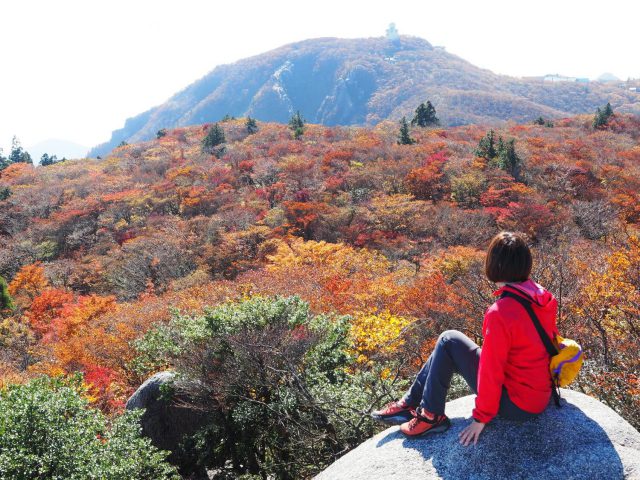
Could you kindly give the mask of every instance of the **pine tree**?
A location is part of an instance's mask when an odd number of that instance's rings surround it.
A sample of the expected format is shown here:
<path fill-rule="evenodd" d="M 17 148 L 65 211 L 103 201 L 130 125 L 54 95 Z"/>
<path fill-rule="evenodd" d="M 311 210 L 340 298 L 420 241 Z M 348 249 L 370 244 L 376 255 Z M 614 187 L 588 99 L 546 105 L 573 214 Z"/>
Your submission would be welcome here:
<path fill-rule="evenodd" d="M 46 153 L 43 153 L 40 160 L 40 165 L 43 166 L 47 166 L 52 165 L 58 162 L 57 156 L 55 155 L 51 155 L 51 156 Z"/>
<path fill-rule="evenodd" d="M 475 151 L 475 155 L 486 159 L 490 160 L 496 157 L 497 153 L 495 143 L 495 134 L 493 130 L 490 130 L 485 136 L 480 139 L 477 149 Z"/>
<path fill-rule="evenodd" d="M 498 163 L 499 167 L 509 173 L 517 180 L 519 179 L 521 165 L 521 161 L 515 149 L 515 139 L 512 139 L 505 143 L 504 144 L 501 137 L 500 139 L 500 145 L 498 159 Z"/>
<path fill-rule="evenodd" d="M 606 119 L 607 121 L 613 114 L 613 110 L 609 102 L 608 102 L 605 107 L 604 112 L 603 112 Z"/>
<path fill-rule="evenodd" d="M 541 116 L 538 117 L 538 118 L 533 121 L 533 124 L 541 126 L 543 126 L 545 125 L 545 121 L 543 117 Z"/>
<path fill-rule="evenodd" d="M 156 138 L 159 139 L 166 136 L 167 135 L 167 131 L 166 128 L 161 128 L 163 129 L 158 130 L 156 134 Z"/>
<path fill-rule="evenodd" d="M 292 116 L 289 122 L 289 126 L 292 131 L 294 132 L 294 137 L 297 141 L 302 136 L 304 132 L 305 122 L 304 118 L 303 118 L 298 110 L 295 115 Z"/>
<path fill-rule="evenodd" d="M 9 187 L 0 187 L 0 201 L 6 200 L 12 193 Z M 1 167 L 0 169 L 1 171 Z"/>
<path fill-rule="evenodd" d="M 594 128 L 598 128 L 605 125 L 606 121 L 604 116 L 604 112 L 598 107 L 594 116 L 593 125 Z"/>
<path fill-rule="evenodd" d="M 427 101 L 426 105 L 422 102 L 415 111 L 415 115 L 411 121 L 411 125 L 414 126 L 425 127 L 438 125 L 440 124 L 439 120 L 436 115 L 436 111 L 430 101 Z"/>
<path fill-rule="evenodd" d="M 213 127 L 211 127 L 202 142 L 202 150 L 207 153 L 212 154 L 219 158 L 224 152 L 225 148 L 223 145 L 226 141 L 225 135 L 223 129 L 216 122 Z"/>
<path fill-rule="evenodd" d="M 13 310 L 14 306 L 11 296 L 9 295 L 7 283 L 1 275 L 0 278 L 0 313 L 4 310 Z"/>
<path fill-rule="evenodd" d="M 258 131 L 258 127 L 255 119 L 251 118 L 252 117 L 248 116 L 245 123 L 247 131 L 249 135 L 256 133 Z"/>
<path fill-rule="evenodd" d="M 598 107 L 594 116 L 593 127 L 596 128 L 602 127 L 607 125 L 610 118 L 614 113 L 609 101 L 606 106 L 602 109 Z"/>
<path fill-rule="evenodd" d="M 400 126 L 399 135 L 397 143 L 400 145 L 410 145 L 416 143 L 415 139 L 411 138 L 410 134 L 409 125 L 404 115 L 400 121 Z"/>
<path fill-rule="evenodd" d="M 506 150 L 506 146 L 501 136 L 499 136 L 497 145 L 496 150 L 496 157 L 500 158 L 500 157 L 504 155 Z"/>
<path fill-rule="evenodd" d="M 10 165 L 8 158 L 3 156 L 3 152 L 1 148 L 0 149 L 0 171 L 4 169 Z"/>
<path fill-rule="evenodd" d="M 12 147 L 11 152 L 8 158 L 9 163 L 33 163 L 30 154 L 23 149 L 19 141 L 15 135 L 12 140 Z"/>

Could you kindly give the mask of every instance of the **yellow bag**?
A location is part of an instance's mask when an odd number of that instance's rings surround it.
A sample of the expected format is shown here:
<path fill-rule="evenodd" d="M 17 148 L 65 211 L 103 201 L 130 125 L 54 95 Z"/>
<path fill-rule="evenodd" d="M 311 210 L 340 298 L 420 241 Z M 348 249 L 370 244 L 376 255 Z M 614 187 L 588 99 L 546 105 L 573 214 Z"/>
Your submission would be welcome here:
<path fill-rule="evenodd" d="M 579 344 L 573 340 L 561 337 L 560 335 L 556 335 L 554 343 L 558 353 L 552 356 L 550 362 L 550 369 L 553 379 L 557 386 L 562 387 L 568 385 L 576 378 L 583 363 L 584 357 L 583 352 Z"/>

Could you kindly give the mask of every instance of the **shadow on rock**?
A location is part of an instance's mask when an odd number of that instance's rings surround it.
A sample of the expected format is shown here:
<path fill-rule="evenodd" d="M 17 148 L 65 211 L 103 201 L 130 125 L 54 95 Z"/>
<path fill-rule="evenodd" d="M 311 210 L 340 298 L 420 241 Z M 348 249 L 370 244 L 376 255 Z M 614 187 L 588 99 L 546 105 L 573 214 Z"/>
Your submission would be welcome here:
<path fill-rule="evenodd" d="M 497 418 L 485 427 L 477 444 L 464 447 L 459 442 L 459 434 L 470 422 L 469 418 L 459 417 L 451 418 L 452 426 L 444 435 L 437 434 L 423 439 L 403 439 L 402 447 L 418 451 L 423 459 L 430 461 L 439 478 L 455 480 L 468 479 L 545 479 L 555 477 L 604 479 L 623 479 L 624 475 L 622 462 L 608 435 L 600 426 L 577 407 L 563 400 L 563 406 L 559 411 L 552 405 L 538 418 L 523 422 L 518 422 Z"/>
<path fill-rule="evenodd" d="M 524 422 L 511 421 L 498 417 L 486 426 L 476 445 L 462 446 L 459 442 L 459 434 L 471 422 L 470 415 L 475 403 L 475 395 L 466 396 L 447 403 L 446 410 L 452 424 L 448 431 L 419 438 L 406 438 L 396 426 L 385 430 L 342 457 L 316 477 L 317 480 L 383 480 L 387 479 L 420 480 L 441 479 L 454 480 L 492 480 L 568 478 L 577 479 L 640 479 L 640 433 L 611 409 L 597 400 L 581 393 L 563 389 L 562 409 L 551 405 L 537 418 Z"/>

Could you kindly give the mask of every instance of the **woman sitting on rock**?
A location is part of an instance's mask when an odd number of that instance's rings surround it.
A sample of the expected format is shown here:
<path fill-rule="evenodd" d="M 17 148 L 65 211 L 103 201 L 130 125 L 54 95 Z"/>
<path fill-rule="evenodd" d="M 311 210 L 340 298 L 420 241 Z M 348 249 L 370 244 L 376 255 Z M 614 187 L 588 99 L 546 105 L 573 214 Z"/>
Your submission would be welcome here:
<path fill-rule="evenodd" d="M 543 412 L 549 402 L 552 386 L 549 368 L 549 356 L 527 311 L 513 297 L 498 298 L 486 311 L 483 324 L 483 344 L 482 348 L 461 332 L 449 329 L 441 334 L 432 353 L 409 390 L 402 398 L 372 413 L 373 418 L 388 424 L 401 424 L 400 430 L 410 438 L 433 432 L 442 432 L 449 428 L 450 422 L 445 413 L 446 396 L 454 372 L 462 375 L 471 389 L 477 396 L 472 414 L 473 420 L 459 435 L 462 445 L 476 444 L 485 425 L 497 415 L 510 420 L 528 420 Z M 530 302 L 546 333 L 553 339 L 557 333 L 556 321 L 557 301 L 551 293 L 529 278 L 532 266 L 532 257 L 525 240 L 521 235 L 509 232 L 501 232 L 493 238 L 489 246 L 485 262 L 485 271 L 488 278 L 499 287 L 492 295 L 499 296 L 505 291 L 513 292 Z"/>

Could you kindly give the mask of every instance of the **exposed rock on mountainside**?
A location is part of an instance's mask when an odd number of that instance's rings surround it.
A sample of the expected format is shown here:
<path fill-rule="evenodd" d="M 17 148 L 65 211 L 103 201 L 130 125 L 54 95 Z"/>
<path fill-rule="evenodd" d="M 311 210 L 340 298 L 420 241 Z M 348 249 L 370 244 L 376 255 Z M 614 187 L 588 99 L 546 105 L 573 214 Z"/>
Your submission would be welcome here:
<path fill-rule="evenodd" d="M 308 40 L 284 46 L 269 52 L 228 65 L 222 65 L 171 98 L 165 103 L 127 120 L 124 127 L 113 132 L 111 140 L 93 149 L 88 156 L 104 155 L 123 141 L 130 143 L 153 138 L 158 130 L 221 120 L 224 115 L 241 116 L 249 115 L 259 120 L 286 122 L 297 109 L 309 122 L 330 125 L 373 125 L 384 119 L 398 119 L 403 115 L 410 115 L 419 103 L 431 99 L 444 125 L 505 121 L 529 121 L 539 116 L 554 117 L 590 112 L 610 101 L 616 111 L 640 113 L 640 95 L 613 84 L 564 82 L 546 83 L 539 80 L 525 80 L 499 75 L 478 67 L 419 38 L 402 36 L 399 41 L 391 42 L 385 38 L 351 39 L 324 38 Z"/>
<path fill-rule="evenodd" d="M 609 408 L 596 400 L 578 392 L 562 389 L 563 407 L 559 410 L 552 404 L 538 419 L 520 424 L 497 418 L 484 429 L 478 444 L 465 447 L 458 443 L 458 434 L 469 423 L 469 416 L 474 404 L 474 394 L 447 403 L 447 414 L 452 418 L 452 426 L 447 432 L 418 439 L 406 439 L 395 426 L 380 433 L 344 456 L 318 476 L 316 480 L 455 479 L 538 479 L 561 478 L 600 479 L 640 479 L 640 433 Z"/>
<path fill-rule="evenodd" d="M 139 409 L 146 409 L 141 421 L 143 434 L 151 439 L 153 445 L 160 449 L 170 451 L 169 460 L 180 467 L 183 474 L 191 474 L 191 478 L 208 478 L 203 468 L 193 464 L 193 460 L 185 450 L 184 442 L 199 430 L 205 422 L 205 417 L 202 412 L 187 407 L 163 397 L 161 389 L 162 385 L 171 385 L 176 375 L 171 372 L 165 371 L 156 374 L 146 380 L 130 398 L 125 405 L 128 410 Z"/>

